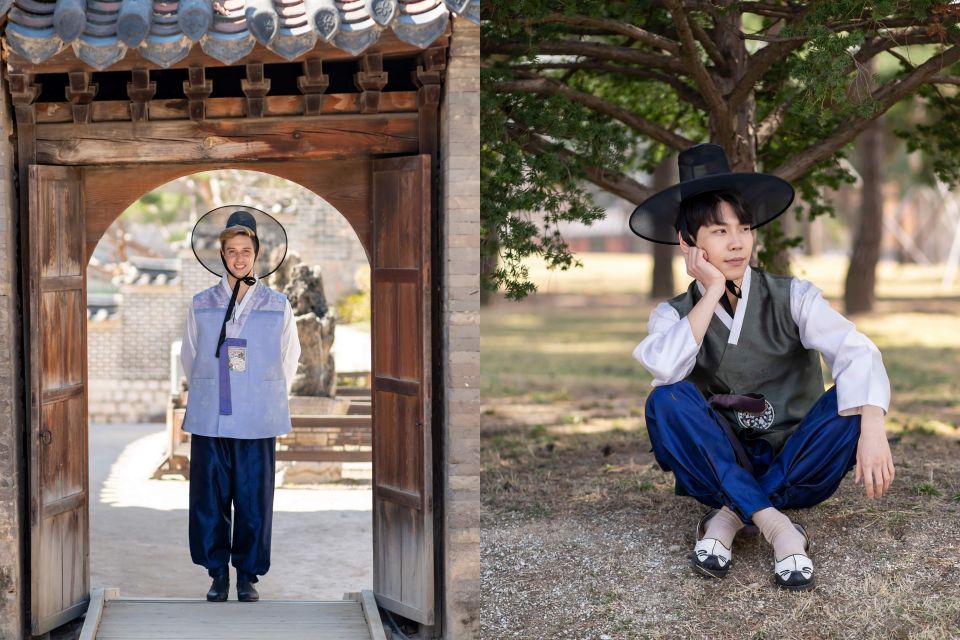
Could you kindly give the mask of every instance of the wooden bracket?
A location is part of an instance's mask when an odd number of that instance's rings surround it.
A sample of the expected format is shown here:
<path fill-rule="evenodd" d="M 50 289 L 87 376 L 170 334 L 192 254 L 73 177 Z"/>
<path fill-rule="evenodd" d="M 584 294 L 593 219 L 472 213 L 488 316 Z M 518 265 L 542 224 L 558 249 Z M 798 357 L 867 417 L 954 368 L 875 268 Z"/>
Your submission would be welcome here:
<path fill-rule="evenodd" d="M 329 76 L 323 73 L 323 61 L 319 58 L 314 57 L 303 60 L 304 75 L 297 78 L 298 88 L 304 96 L 304 115 L 318 115 L 322 114 L 323 95 L 329 86 Z"/>
<path fill-rule="evenodd" d="M 439 107 L 442 83 L 444 73 L 446 65 L 446 49 L 442 47 L 430 47 L 424 51 L 419 60 L 416 69 L 412 74 L 412 80 L 418 88 L 417 97 L 420 125 L 420 153 L 436 154 L 438 150 L 439 116 Z"/>
<path fill-rule="evenodd" d="M 188 81 L 183 82 L 184 93 L 188 99 L 188 107 L 190 120 L 195 121 L 203 120 L 205 117 L 205 100 L 212 94 L 212 82 L 205 79 L 205 68 L 192 66 L 188 70 Z"/>
<path fill-rule="evenodd" d="M 92 73 L 84 71 L 74 71 L 69 73 L 69 84 L 65 91 L 66 97 L 72 104 L 72 110 L 73 122 L 77 124 L 87 124 L 91 122 L 92 108 L 90 104 L 95 96 L 98 88 L 97 84 L 91 82 Z"/>
<path fill-rule="evenodd" d="M 354 78 L 355 86 L 362 91 L 360 98 L 360 113 L 366 114 L 379 112 L 381 90 L 386 86 L 389 75 L 383 71 L 382 58 L 381 53 L 367 53 L 360 58 L 360 70 L 356 73 Z"/>
<path fill-rule="evenodd" d="M 413 82 L 418 88 L 418 108 L 427 105 L 438 105 L 440 100 L 440 90 L 446 64 L 446 49 L 442 47 L 432 47 L 424 51 L 413 74 Z"/>
<path fill-rule="evenodd" d="M 33 73 L 19 71 L 12 71 L 9 77 L 9 89 L 15 109 L 17 124 L 31 124 L 35 123 L 34 110 L 34 104 L 42 89 L 41 85 L 33 83 Z"/>
<path fill-rule="evenodd" d="M 264 107 L 265 97 L 270 89 L 271 83 L 270 79 L 265 78 L 264 71 L 264 65 L 261 63 L 251 63 L 246 65 L 246 78 L 241 80 L 241 88 L 246 97 L 246 113 L 247 117 L 262 117 L 264 114 Z"/>
<path fill-rule="evenodd" d="M 130 108 L 131 120 L 135 122 L 145 122 L 149 120 L 148 104 L 155 94 L 156 90 L 156 82 L 150 82 L 149 70 L 145 69 L 134 69 L 132 72 L 132 82 L 127 83 L 127 93 L 131 101 Z"/>

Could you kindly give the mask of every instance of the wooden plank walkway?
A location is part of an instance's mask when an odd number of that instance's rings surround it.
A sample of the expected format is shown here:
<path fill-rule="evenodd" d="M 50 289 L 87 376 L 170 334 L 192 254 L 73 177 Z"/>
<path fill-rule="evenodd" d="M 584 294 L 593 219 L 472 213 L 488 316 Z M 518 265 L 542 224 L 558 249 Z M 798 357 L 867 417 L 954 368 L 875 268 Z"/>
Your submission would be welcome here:
<path fill-rule="evenodd" d="M 386 636 L 371 592 L 345 594 L 343 601 L 263 601 L 252 603 L 229 601 L 222 603 L 210 603 L 203 600 L 164 598 L 122 598 L 116 589 L 96 589 L 93 593 L 79 640 L 208 640 L 244 638 L 263 640 L 384 640 Z"/>

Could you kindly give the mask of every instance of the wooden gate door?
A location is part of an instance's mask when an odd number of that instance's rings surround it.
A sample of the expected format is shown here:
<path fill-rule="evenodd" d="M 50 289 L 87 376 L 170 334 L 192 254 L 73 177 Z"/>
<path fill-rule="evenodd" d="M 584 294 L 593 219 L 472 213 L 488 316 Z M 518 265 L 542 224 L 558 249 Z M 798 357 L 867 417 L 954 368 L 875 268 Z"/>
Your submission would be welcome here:
<path fill-rule="evenodd" d="M 85 224 L 79 168 L 31 165 L 29 173 L 29 229 L 28 256 L 30 417 L 31 497 L 32 628 L 35 635 L 42 634 L 84 613 L 89 595 L 89 532 L 88 521 Z"/>
<path fill-rule="evenodd" d="M 374 160 L 372 170 L 372 317 L 373 496 L 374 593 L 380 606 L 426 625 L 435 624 L 431 415 L 430 265 L 431 255 L 430 155 Z"/>

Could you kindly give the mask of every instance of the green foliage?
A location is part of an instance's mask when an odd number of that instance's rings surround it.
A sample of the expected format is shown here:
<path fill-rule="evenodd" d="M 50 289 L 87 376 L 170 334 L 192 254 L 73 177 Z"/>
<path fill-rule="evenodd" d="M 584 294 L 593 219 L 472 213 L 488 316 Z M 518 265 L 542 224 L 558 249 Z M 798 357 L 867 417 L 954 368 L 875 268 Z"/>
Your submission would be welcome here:
<path fill-rule="evenodd" d="M 601 99 L 608 109 L 620 109 L 695 143 L 713 141 L 711 114 L 690 75 L 603 55 L 541 55 L 537 52 L 553 42 L 587 43 L 667 58 L 674 55 L 613 31 L 539 20 L 550 13 L 611 19 L 677 40 L 673 19 L 660 3 L 567 2 L 552 0 L 519 0 L 485 7 L 482 29 L 481 116 L 481 251 L 487 265 L 495 255 L 500 260 L 482 277 L 484 288 L 503 290 L 509 298 L 520 299 L 535 291 L 522 262 L 531 257 L 541 257 L 549 267 L 564 270 L 579 264 L 559 232 L 561 222 L 574 221 L 590 224 L 605 215 L 595 200 L 596 189 L 585 187 L 593 168 L 634 177 L 652 173 L 665 156 L 676 151 L 604 113 L 560 95 L 502 89 L 503 83 L 544 79 Z M 776 59 L 754 84 L 753 109 L 735 115 L 753 114 L 747 129 L 756 133 L 769 118 L 778 125 L 756 145 L 757 170 L 770 172 L 825 140 L 841 137 L 851 123 L 874 117 L 890 106 L 877 103 L 872 94 L 876 85 L 897 81 L 921 61 L 946 48 L 960 13 L 930 0 L 860 2 L 833 0 L 827 2 L 767 3 L 785 10 L 801 9 L 800 17 L 774 35 L 780 38 L 804 38 L 802 44 Z M 900 102 L 920 108 L 921 118 L 897 117 L 898 132 L 911 150 L 922 150 L 930 163 L 928 173 L 952 184 L 960 183 L 960 106 L 955 88 L 924 85 Z M 803 205 L 784 215 L 813 218 L 835 213 L 824 191 L 855 181 L 845 164 L 850 142 L 829 153 L 792 182 Z M 915 20 L 914 31 L 929 34 L 930 43 L 897 48 L 897 56 L 881 53 L 877 72 L 869 76 L 854 55 L 891 24 L 903 28 L 906 18 Z M 769 269 L 786 266 L 786 250 L 801 243 L 774 223 L 760 232 L 760 262 Z M 774 19 L 756 14 L 738 16 L 744 32 L 768 30 Z M 727 75 L 698 43 L 698 56 L 718 84 Z M 688 19 L 711 31 L 716 17 L 687 8 Z M 720 13 L 741 11 L 738 3 L 729 3 Z M 764 43 L 746 40 L 750 52 Z M 957 73 L 945 67 L 940 74 Z"/>
<path fill-rule="evenodd" d="M 189 200 L 186 194 L 156 190 L 146 194 L 123 212 L 122 219 L 126 221 L 167 226 L 181 218 L 183 210 L 189 206 Z"/>
<path fill-rule="evenodd" d="M 339 323 L 349 324 L 365 322 L 370 322 L 371 317 L 370 294 L 369 290 L 364 291 L 359 291 L 344 295 L 335 308 L 337 320 Z"/>
<path fill-rule="evenodd" d="M 616 165 L 623 154 L 627 137 L 624 128 L 585 108 L 560 98 L 518 94 L 497 94 L 489 92 L 482 95 L 481 148 L 481 183 L 482 255 L 499 250 L 502 265 L 487 276 L 486 286 L 503 287 L 511 298 L 520 299 L 534 290 L 521 259 L 531 255 L 538 255 L 554 268 L 566 269 L 577 264 L 557 226 L 566 221 L 592 222 L 603 217 L 604 211 L 595 205 L 584 186 L 586 167 Z M 548 131 L 551 137 L 543 153 L 529 153 L 523 150 L 538 131 Z M 482 81 L 492 81 L 502 75 L 496 70 L 484 70 Z M 561 154 L 570 150 L 577 158 L 571 162 Z M 542 214 L 538 224 L 528 215 L 534 212 Z"/>

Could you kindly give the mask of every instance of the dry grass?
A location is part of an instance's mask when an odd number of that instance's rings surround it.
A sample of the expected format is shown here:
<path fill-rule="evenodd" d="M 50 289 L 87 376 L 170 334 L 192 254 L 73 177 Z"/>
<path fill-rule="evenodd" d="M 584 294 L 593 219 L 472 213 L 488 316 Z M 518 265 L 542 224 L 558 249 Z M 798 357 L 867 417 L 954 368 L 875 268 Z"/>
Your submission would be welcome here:
<path fill-rule="evenodd" d="M 760 539 L 741 536 L 735 543 L 736 566 L 725 581 L 705 580 L 691 573 L 687 559 L 697 518 L 704 509 L 691 499 L 673 496 L 673 479 L 654 465 L 641 414 L 650 378 L 629 354 L 643 335 L 650 306 L 637 295 L 603 289 L 595 272 L 591 296 L 576 287 L 521 304 L 500 305 L 483 311 L 482 520 L 482 628 L 487 638 L 960 638 L 960 442 L 957 437 L 960 420 L 960 301 L 954 292 L 939 292 L 936 271 L 913 268 L 904 271 L 907 283 L 883 279 L 878 313 L 855 320 L 880 346 L 894 387 L 894 407 L 889 420 L 898 475 L 890 495 L 871 502 L 848 476 L 835 496 L 815 509 L 791 513 L 811 531 L 820 584 L 814 593 L 781 593 L 772 586 L 770 548 Z M 803 267 L 826 275 L 811 278 L 830 294 L 843 270 L 817 263 Z M 608 259 L 618 279 L 625 272 L 615 259 Z"/>

